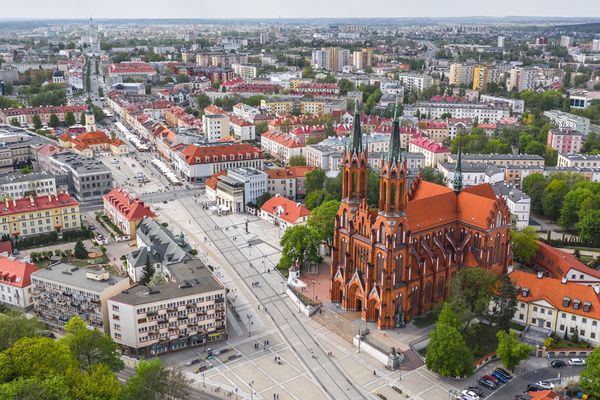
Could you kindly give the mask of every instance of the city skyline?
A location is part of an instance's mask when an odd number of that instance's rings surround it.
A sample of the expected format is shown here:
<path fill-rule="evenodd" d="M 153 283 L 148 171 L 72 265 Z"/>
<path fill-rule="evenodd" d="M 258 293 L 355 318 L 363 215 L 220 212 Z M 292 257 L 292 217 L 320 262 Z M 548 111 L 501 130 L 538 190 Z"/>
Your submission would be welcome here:
<path fill-rule="evenodd" d="M 400 2 L 392 4 L 384 0 L 375 0 L 369 3 L 368 11 L 364 9 L 364 3 L 357 0 L 337 1 L 324 3 L 314 0 L 307 0 L 302 8 L 292 5 L 283 5 L 275 0 L 262 0 L 250 3 L 239 0 L 232 0 L 227 8 L 208 7 L 203 4 L 189 4 L 183 0 L 173 0 L 168 8 L 160 7 L 148 7 L 145 1 L 133 0 L 126 3 L 110 0 L 99 3 L 89 1 L 83 5 L 73 0 L 57 0 L 51 3 L 44 3 L 34 0 L 26 0 L 3 5 L 3 19 L 77 19 L 92 16 L 96 18 L 203 18 L 212 19 L 233 18 L 237 19 L 246 18 L 368 18 L 386 17 L 399 18 L 405 17 L 414 18 L 432 17 L 434 18 L 480 16 L 501 17 L 516 16 L 553 17 L 600 17 L 600 6 L 592 0 L 575 0 L 568 3 L 555 4 L 549 9 L 542 0 L 532 0 L 524 2 L 516 0 L 508 0 L 502 3 L 486 4 L 473 0 L 462 0 L 450 3 L 437 0 L 428 0 L 416 3 Z"/>

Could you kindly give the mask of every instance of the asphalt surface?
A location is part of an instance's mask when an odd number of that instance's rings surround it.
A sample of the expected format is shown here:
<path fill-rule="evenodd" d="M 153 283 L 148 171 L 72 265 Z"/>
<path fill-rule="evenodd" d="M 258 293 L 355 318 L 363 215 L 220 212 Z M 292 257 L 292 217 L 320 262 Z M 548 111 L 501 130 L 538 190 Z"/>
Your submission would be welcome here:
<path fill-rule="evenodd" d="M 516 376 L 507 383 L 499 386 L 498 388 L 492 391 L 479 385 L 477 385 L 484 393 L 482 400 L 492 399 L 495 400 L 512 400 L 516 395 L 526 393 L 527 385 L 542 380 L 547 380 L 557 385 L 566 383 L 571 378 L 577 377 L 581 372 L 584 367 L 576 367 L 567 366 L 567 367 L 558 369 L 549 367 L 533 369 Z M 477 374 L 478 378 L 486 373 L 479 372 Z M 560 373 L 561 380 L 557 379 Z M 563 360 L 567 362 L 568 358 Z M 485 372 L 490 372 L 486 370 Z"/>

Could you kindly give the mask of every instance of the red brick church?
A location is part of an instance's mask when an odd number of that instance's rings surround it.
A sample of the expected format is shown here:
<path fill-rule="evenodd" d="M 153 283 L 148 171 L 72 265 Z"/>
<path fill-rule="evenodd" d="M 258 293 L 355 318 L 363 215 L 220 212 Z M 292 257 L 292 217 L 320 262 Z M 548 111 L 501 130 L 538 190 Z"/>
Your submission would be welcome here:
<path fill-rule="evenodd" d="M 407 162 L 401 157 L 399 119 L 395 116 L 387 155 L 380 165 L 379 203 L 377 208 L 371 208 L 367 203 L 368 151 L 362 144 L 362 135 L 359 115 L 355 113 L 352 141 L 343 156 L 342 201 L 336 217 L 331 269 L 331 300 L 347 310 L 360 311 L 362 319 L 375 322 L 380 329 L 392 329 L 418 315 L 431 310 L 433 305 L 444 300 L 448 292 L 448 282 L 460 267 L 481 267 L 499 274 L 505 272 L 512 259 L 509 237 L 511 216 L 505 201 L 498 198 L 488 183 L 462 188 L 462 175 L 460 165 L 460 151 L 452 189 L 422 180 L 420 176 L 408 180 Z"/>

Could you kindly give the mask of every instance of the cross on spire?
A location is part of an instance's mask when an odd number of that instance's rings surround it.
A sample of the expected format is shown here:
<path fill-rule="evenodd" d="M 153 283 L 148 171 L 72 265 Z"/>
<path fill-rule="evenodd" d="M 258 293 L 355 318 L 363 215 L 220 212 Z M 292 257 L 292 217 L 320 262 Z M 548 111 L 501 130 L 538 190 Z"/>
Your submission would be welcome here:
<path fill-rule="evenodd" d="M 359 109 L 358 100 L 355 100 L 355 109 L 353 122 L 352 145 L 352 152 L 357 154 L 363 151 L 362 142 L 362 135 L 360 121 L 360 113 Z"/>

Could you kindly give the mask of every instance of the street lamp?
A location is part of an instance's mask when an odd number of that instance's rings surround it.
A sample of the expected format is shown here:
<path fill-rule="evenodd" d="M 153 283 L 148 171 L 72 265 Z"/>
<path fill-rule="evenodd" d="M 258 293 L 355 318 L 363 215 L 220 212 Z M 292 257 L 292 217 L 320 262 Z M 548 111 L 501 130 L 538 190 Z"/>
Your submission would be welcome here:
<path fill-rule="evenodd" d="M 252 316 L 249 314 L 247 314 L 248 324 L 248 337 L 252 336 L 251 335 L 251 329 L 252 321 L 251 323 Z"/>
<path fill-rule="evenodd" d="M 253 391 L 254 393 L 253 387 L 254 381 L 251 381 L 249 384 L 251 391 L 251 399 L 253 400 Z"/>

